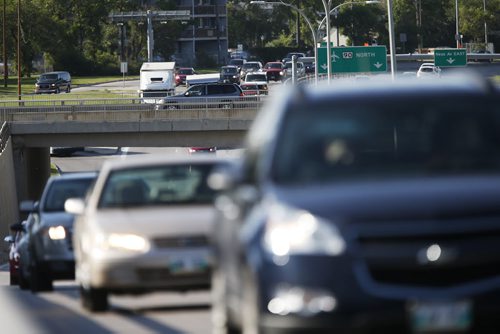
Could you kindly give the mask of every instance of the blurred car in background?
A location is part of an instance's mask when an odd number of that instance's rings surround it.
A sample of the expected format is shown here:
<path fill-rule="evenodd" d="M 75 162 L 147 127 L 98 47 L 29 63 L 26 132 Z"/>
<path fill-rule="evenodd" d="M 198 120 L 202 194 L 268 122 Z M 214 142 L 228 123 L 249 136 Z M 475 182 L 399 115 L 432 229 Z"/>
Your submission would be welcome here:
<path fill-rule="evenodd" d="M 175 78 L 175 82 L 176 86 L 183 85 L 187 84 L 186 83 L 186 76 L 189 75 L 195 75 L 196 73 L 194 69 L 195 68 L 180 68 L 176 71 Z"/>
<path fill-rule="evenodd" d="M 292 77 L 292 62 L 290 61 L 285 63 L 284 64 L 283 69 L 280 74 L 281 74 L 281 80 L 284 81 Z M 297 61 L 296 66 L 296 74 L 297 78 L 301 78 L 305 76 L 305 67 L 303 63 Z"/>
<path fill-rule="evenodd" d="M 238 68 L 238 72 L 240 71 L 243 65 L 244 64 L 246 63 L 246 59 L 240 58 L 231 58 L 229 61 L 228 65 L 236 66 Z"/>
<path fill-rule="evenodd" d="M 238 102 L 243 95 L 242 91 L 238 84 L 232 83 L 209 83 L 205 84 L 199 84 L 189 87 L 184 93 L 172 96 L 168 96 L 159 100 L 155 106 L 155 110 L 174 109 L 199 109 L 200 107 L 205 108 L 215 108 L 230 109 Z"/>
<path fill-rule="evenodd" d="M 125 160 L 105 161 L 92 192 L 85 202 L 79 199 L 69 199 L 65 206 L 67 211 L 77 215 L 73 237 L 74 241 L 76 265 L 76 281 L 79 286 L 82 305 L 88 310 L 97 312 L 108 309 L 108 294 L 132 294 L 163 290 L 183 291 L 209 288 L 212 254 L 208 239 L 212 228 L 214 213 L 213 203 L 215 192 L 209 188 L 206 181 L 208 175 L 215 166 L 226 163 L 212 155 L 187 156 L 174 159 L 151 155 L 146 157 L 129 158 Z"/>
<path fill-rule="evenodd" d="M 20 211 L 29 215 L 24 224 L 25 230 L 17 248 L 20 259 L 19 264 L 19 271 L 20 279 L 23 283 L 21 287 L 28 285 L 32 292 L 49 291 L 53 289 L 53 281 L 61 279 L 74 279 L 74 261 L 72 237 L 74 216 L 64 211 L 64 203 L 68 197 L 78 197 L 83 198 L 96 178 L 96 172 L 87 172 L 85 173 L 70 173 L 50 177 L 45 186 L 39 201 L 23 201 L 20 205 Z"/>
<path fill-rule="evenodd" d="M 218 211 L 213 234 L 215 261 L 212 279 L 212 318 L 215 332 L 265 333 L 270 332 L 335 333 L 369 332 L 373 333 L 454 332 L 494 333 L 500 331 L 497 315 L 500 301 L 500 94 L 494 84 L 466 75 L 458 78 L 386 81 L 378 79 L 357 82 L 340 80 L 330 86 L 296 86 L 278 95 L 259 113 L 246 138 L 244 155 L 240 165 L 214 172 L 209 179 L 210 186 L 222 192 L 215 202 Z"/>
<path fill-rule="evenodd" d="M 257 61 L 247 61 L 246 63 L 242 65 L 240 72 L 240 76 L 241 80 L 244 80 L 247 74 L 257 72 L 261 70 L 263 66 L 261 62 Z"/>
<path fill-rule="evenodd" d="M 216 147 L 212 146 L 210 147 L 190 147 L 188 150 L 189 154 L 206 153 L 216 153 L 217 149 Z"/>
<path fill-rule="evenodd" d="M 12 233 L 4 238 L 4 241 L 9 244 L 8 260 L 9 266 L 9 285 L 19 285 L 19 254 L 17 250 L 20 241 L 26 231 L 25 228 L 26 221 L 22 221 L 24 222 L 13 224 L 9 227 Z"/>
<path fill-rule="evenodd" d="M 416 74 L 417 78 L 429 77 L 434 77 L 434 78 L 442 76 L 441 75 L 441 69 L 438 67 L 433 64 L 435 63 L 423 63 L 419 68 Z"/>
<path fill-rule="evenodd" d="M 303 63 L 304 65 L 304 70 L 306 75 L 315 73 L 315 58 L 313 57 L 301 57 L 296 61 Z"/>
<path fill-rule="evenodd" d="M 269 82 L 271 80 L 276 81 L 281 81 L 282 72 L 283 68 L 284 70 L 283 63 L 279 62 L 269 62 L 264 65 L 263 70 L 266 74 Z"/>
<path fill-rule="evenodd" d="M 222 66 L 220 70 L 220 81 L 224 83 L 234 83 L 239 84 L 240 82 L 240 72 L 237 66 L 231 65 L 227 65 L 229 66 Z"/>
<path fill-rule="evenodd" d="M 240 86 L 245 96 L 252 95 L 268 95 L 269 90 L 268 89 L 268 81 L 266 73 L 262 72 L 254 72 L 252 73 L 248 73 L 245 78 L 244 82 L 240 84 Z"/>

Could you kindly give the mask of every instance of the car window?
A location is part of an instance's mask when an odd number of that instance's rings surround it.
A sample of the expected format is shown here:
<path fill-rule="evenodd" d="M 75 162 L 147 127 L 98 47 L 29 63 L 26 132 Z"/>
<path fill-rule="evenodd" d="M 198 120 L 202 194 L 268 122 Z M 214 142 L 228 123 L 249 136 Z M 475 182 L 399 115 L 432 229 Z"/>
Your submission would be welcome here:
<path fill-rule="evenodd" d="M 93 182 L 93 179 L 89 178 L 87 179 L 61 180 L 52 182 L 47 192 L 44 204 L 41 211 L 52 212 L 64 212 L 64 204 L 67 199 L 76 197 L 79 198 L 84 198 L 86 193 L 90 186 Z"/>
<path fill-rule="evenodd" d="M 47 80 L 55 80 L 59 77 L 58 76 L 57 74 L 43 74 L 40 76 L 40 80 L 42 81 Z"/>
<path fill-rule="evenodd" d="M 371 105 L 361 104 L 357 105 L 336 103 L 335 109 L 327 103 L 314 106 L 303 106 L 287 114 L 274 159 L 273 168 L 273 177 L 276 182 L 286 184 L 323 182 L 331 180 L 394 178 L 400 176 L 445 175 L 492 172 L 497 173 L 500 169 L 500 118 L 499 107 L 491 101 L 469 99 L 465 102 L 454 102 L 450 99 L 436 99 L 421 101 L 402 101 L 398 104 L 370 101 Z M 315 117 L 310 117 L 310 110 L 314 110 Z M 482 105 L 481 111 L 477 109 L 476 105 Z"/>
<path fill-rule="evenodd" d="M 212 163 L 205 164 L 185 165 L 172 165 L 135 168 L 114 171 L 109 175 L 102 192 L 99 202 L 99 208 L 108 208 L 138 206 L 165 205 L 174 204 L 190 204 L 211 203 L 214 198 L 214 191 L 209 188 L 206 181 L 208 175 L 213 167 Z"/>
<path fill-rule="evenodd" d="M 233 85 L 223 85 L 222 88 L 223 93 L 226 94 L 232 94 L 236 92 L 236 87 Z"/>
<path fill-rule="evenodd" d="M 186 94 L 187 92 L 189 96 L 201 96 L 205 95 L 205 86 L 203 85 L 196 85 L 198 86 L 193 86 L 186 91 Z"/>
<path fill-rule="evenodd" d="M 224 85 L 208 85 L 207 88 L 207 94 L 210 95 L 219 95 L 223 93 L 224 91 L 223 89 Z"/>

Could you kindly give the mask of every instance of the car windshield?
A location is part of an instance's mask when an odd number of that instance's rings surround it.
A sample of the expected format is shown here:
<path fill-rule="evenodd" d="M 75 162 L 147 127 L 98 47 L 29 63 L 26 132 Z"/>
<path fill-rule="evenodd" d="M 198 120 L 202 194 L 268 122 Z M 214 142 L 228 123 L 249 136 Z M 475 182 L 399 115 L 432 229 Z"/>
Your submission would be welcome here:
<path fill-rule="evenodd" d="M 220 71 L 224 74 L 234 74 L 238 72 L 238 69 L 235 67 L 225 67 L 227 68 L 222 68 L 222 71 Z"/>
<path fill-rule="evenodd" d="M 281 69 L 282 68 L 282 64 L 278 63 L 270 63 L 272 64 L 268 64 L 267 63 L 266 68 L 278 69 Z"/>
<path fill-rule="evenodd" d="M 246 81 L 250 82 L 254 81 L 258 81 L 265 82 L 267 81 L 267 76 L 264 74 L 248 74 L 246 77 Z"/>
<path fill-rule="evenodd" d="M 240 59 L 231 59 L 229 63 L 231 65 L 238 65 L 238 66 L 243 64 L 244 62 L 244 60 Z"/>
<path fill-rule="evenodd" d="M 83 198 L 92 183 L 93 183 L 94 179 L 90 178 L 83 179 L 63 179 L 52 182 L 47 192 L 45 201 L 41 211 L 50 212 L 65 212 L 64 205 L 65 201 L 69 198 Z"/>
<path fill-rule="evenodd" d="M 434 98 L 423 101 L 406 101 L 394 102 L 372 101 L 368 104 L 336 101 L 334 109 L 331 103 L 302 106 L 287 114 L 273 160 L 272 174 L 275 182 L 279 184 L 302 184 L 365 179 L 373 179 L 464 174 L 500 173 L 500 106 L 485 98 L 480 100 L 468 99 L 464 101 Z M 310 117 L 313 110 L 315 117 Z"/>
<path fill-rule="evenodd" d="M 188 75 L 193 74 L 194 71 L 191 69 L 181 69 L 177 72 L 180 74 L 184 74 Z"/>
<path fill-rule="evenodd" d="M 260 68 L 259 64 L 255 63 L 245 63 L 247 64 L 243 64 L 242 67 L 244 69 L 252 69 L 256 70 L 260 69 Z"/>
<path fill-rule="evenodd" d="M 40 76 L 39 80 L 42 81 L 56 80 L 58 77 L 58 75 L 56 74 L 44 74 Z"/>
<path fill-rule="evenodd" d="M 189 165 L 185 164 L 156 166 L 118 170 L 111 173 L 105 185 L 100 198 L 99 203 L 99 208 L 112 208 L 119 207 L 163 205 L 190 204 L 206 204 L 212 202 L 214 198 L 214 191 L 209 188 L 206 181 L 207 177 L 213 166 L 211 163 Z"/>

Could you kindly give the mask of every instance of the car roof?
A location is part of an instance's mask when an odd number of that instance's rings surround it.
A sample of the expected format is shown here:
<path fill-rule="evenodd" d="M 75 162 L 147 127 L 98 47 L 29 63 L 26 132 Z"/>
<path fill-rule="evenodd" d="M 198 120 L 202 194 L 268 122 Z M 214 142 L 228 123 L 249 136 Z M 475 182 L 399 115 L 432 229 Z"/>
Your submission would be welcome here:
<path fill-rule="evenodd" d="M 202 156 L 191 156 L 187 155 L 177 156 L 168 156 L 153 154 L 148 155 L 132 156 L 129 156 L 125 159 L 114 159 L 106 160 L 102 167 L 102 171 L 103 173 L 107 171 L 129 168 L 166 165 L 192 164 L 221 163 L 231 160 L 212 155 Z"/>
<path fill-rule="evenodd" d="M 50 177 L 51 179 L 64 180 L 86 179 L 90 178 L 94 178 L 97 176 L 98 172 L 72 172 L 68 173 L 65 173 L 57 175 L 54 175 Z"/>

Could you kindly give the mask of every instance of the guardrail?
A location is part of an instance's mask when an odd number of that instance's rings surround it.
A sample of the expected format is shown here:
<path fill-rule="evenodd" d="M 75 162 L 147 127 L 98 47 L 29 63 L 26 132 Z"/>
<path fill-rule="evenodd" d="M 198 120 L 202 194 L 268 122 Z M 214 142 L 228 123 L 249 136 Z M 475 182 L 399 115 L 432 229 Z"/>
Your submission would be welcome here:
<path fill-rule="evenodd" d="M 29 122 L 90 121 L 130 121 L 133 114 L 149 120 L 162 119 L 225 119 L 229 117 L 236 118 L 240 115 L 244 119 L 248 119 L 245 113 L 254 115 L 268 97 L 265 96 L 253 96 L 249 97 L 229 98 L 199 98 L 186 101 L 179 100 L 159 107 L 155 104 L 140 103 L 140 99 L 121 101 L 121 103 L 115 100 L 99 100 L 101 104 L 82 103 L 76 104 L 71 100 L 59 101 L 59 104 L 46 104 L 41 101 L 15 101 L 17 105 L 5 106 L 0 106 L 0 122 Z"/>
<path fill-rule="evenodd" d="M 7 144 L 8 139 L 10 135 L 8 124 L 7 122 L 3 122 L 1 123 L 0 132 L 0 154 L 3 152 Z"/>

